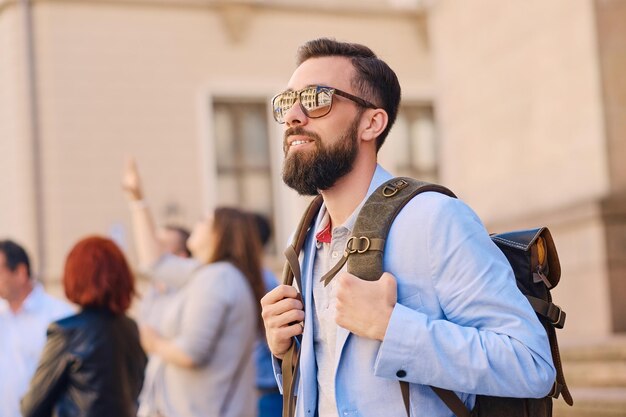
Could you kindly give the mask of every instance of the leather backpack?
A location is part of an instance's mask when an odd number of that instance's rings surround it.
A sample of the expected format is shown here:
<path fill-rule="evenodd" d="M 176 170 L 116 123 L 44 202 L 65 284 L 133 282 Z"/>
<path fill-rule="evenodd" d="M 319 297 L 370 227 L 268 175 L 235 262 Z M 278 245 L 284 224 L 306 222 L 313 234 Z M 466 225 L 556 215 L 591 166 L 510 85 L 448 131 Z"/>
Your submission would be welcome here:
<path fill-rule="evenodd" d="M 557 342 L 555 329 L 563 328 L 566 314 L 559 306 L 553 303 L 550 291 L 558 284 L 560 277 L 560 265 L 555 245 L 549 230 L 545 227 L 516 231 L 491 235 L 491 239 L 505 255 L 512 267 L 518 288 L 527 298 L 547 333 L 557 374 L 551 391 L 545 398 L 511 398 L 477 395 L 474 408 L 470 411 L 454 392 L 436 387 L 430 387 L 457 417 L 552 417 L 552 399 L 562 395 L 567 404 L 573 405 L 573 400 L 565 381 Z M 385 182 L 368 198 L 357 217 L 352 235 L 347 242 L 343 257 L 323 278 L 326 285 L 346 263 L 348 272 L 362 279 L 371 281 L 378 280 L 383 272 L 383 260 L 386 238 L 393 221 L 402 208 L 414 197 L 423 192 L 437 192 L 456 198 L 450 190 L 440 185 L 426 183 L 411 178 L 399 177 Z M 289 285 L 296 281 L 298 288 L 302 288 L 300 267 L 298 257 L 310 228 L 322 204 L 322 196 L 317 196 L 311 203 L 301 219 L 292 243 L 285 251 L 286 261 L 283 273 L 283 283 Z M 283 385 L 283 417 L 293 417 L 295 413 L 299 360 L 299 341 L 294 341 L 282 361 Z M 410 417 L 409 383 L 399 381 L 407 416 Z"/>

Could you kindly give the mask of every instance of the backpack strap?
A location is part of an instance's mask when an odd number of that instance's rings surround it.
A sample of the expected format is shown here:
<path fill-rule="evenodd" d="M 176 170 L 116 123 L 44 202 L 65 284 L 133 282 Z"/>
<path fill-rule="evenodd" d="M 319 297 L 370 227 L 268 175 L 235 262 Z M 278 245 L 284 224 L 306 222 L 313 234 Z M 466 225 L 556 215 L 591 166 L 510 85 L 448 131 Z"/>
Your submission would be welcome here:
<path fill-rule="evenodd" d="M 455 198 L 455 194 L 445 187 L 420 181 L 406 177 L 398 177 L 384 183 L 370 196 L 363 206 L 356 220 L 353 231 L 347 242 L 343 257 L 339 261 L 330 271 L 321 278 L 327 286 L 347 261 L 348 265 L 348 272 L 362 279 L 370 281 L 378 280 L 383 272 L 383 257 L 387 234 L 396 216 L 407 203 L 418 194 L 425 192 L 437 192 Z"/>
<path fill-rule="evenodd" d="M 301 271 L 298 257 L 304 245 L 306 237 L 315 217 L 319 211 L 323 201 L 322 196 L 318 195 L 311 202 L 301 219 L 292 242 L 285 251 L 286 260 L 283 271 L 282 280 L 283 284 L 292 285 L 295 278 L 298 287 L 298 291 L 302 291 Z M 281 364 L 283 387 L 283 417 L 290 417 L 295 415 L 296 397 L 296 389 L 299 366 L 299 340 L 294 336 L 292 344 L 286 353 Z"/>

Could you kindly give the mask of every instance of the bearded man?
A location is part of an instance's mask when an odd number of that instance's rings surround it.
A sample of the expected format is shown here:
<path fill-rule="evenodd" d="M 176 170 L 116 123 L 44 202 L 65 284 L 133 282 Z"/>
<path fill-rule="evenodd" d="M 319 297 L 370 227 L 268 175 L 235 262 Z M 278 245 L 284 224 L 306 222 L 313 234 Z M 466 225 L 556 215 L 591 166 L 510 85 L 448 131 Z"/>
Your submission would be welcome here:
<path fill-rule="evenodd" d="M 283 382 L 279 364 L 297 336 L 300 344 L 300 373 L 295 414 L 300 417 L 387 416 L 407 415 L 398 381 L 409 382 L 409 413 L 414 416 L 453 417 L 452 411 L 434 394 L 430 385 L 454 391 L 469 409 L 473 407 L 476 394 L 510 397 L 544 397 L 550 390 L 556 376 L 546 333 L 526 299 L 517 288 L 509 262 L 491 240 L 477 215 L 461 201 L 431 191 L 417 195 L 399 212 L 387 236 L 383 264 L 385 272 L 378 281 L 364 281 L 342 269 L 327 286 L 320 280 L 340 259 L 359 212 L 367 197 L 392 176 L 377 164 L 377 154 L 395 120 L 400 100 L 400 86 L 395 72 L 366 46 L 319 38 L 303 45 L 298 52 L 298 65 L 285 90 L 272 100 L 274 119 L 285 126 L 283 182 L 303 195 L 322 194 L 323 205 L 308 235 L 301 255 L 302 289 L 281 284 L 263 298 L 262 304 L 267 340 L 274 357 L 277 380 Z"/>

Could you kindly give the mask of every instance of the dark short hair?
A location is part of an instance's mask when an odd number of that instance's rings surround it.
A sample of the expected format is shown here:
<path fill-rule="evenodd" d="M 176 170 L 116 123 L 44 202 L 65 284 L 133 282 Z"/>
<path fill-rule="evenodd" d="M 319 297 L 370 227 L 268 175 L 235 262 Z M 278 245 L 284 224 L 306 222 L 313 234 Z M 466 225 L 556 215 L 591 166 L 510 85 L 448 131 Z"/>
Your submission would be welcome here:
<path fill-rule="evenodd" d="M 267 217 L 260 213 L 255 212 L 251 213 L 251 214 L 254 221 L 258 230 L 259 234 L 260 241 L 263 246 L 266 246 L 270 239 L 272 232 L 271 226 Z"/>
<path fill-rule="evenodd" d="M 0 250 L 4 255 L 6 259 L 6 263 L 7 267 L 10 271 L 15 271 L 20 264 L 25 265 L 28 277 L 31 277 L 30 261 L 27 253 L 24 248 L 15 242 L 11 240 L 0 240 Z"/>
<path fill-rule="evenodd" d="M 172 231 L 178 234 L 179 239 L 180 239 L 179 243 L 180 245 L 179 250 L 185 253 L 187 257 L 191 257 L 192 255 L 187 245 L 187 242 L 190 236 L 190 231 L 186 228 L 179 225 L 173 224 L 167 224 L 162 227 L 166 230 Z"/>
<path fill-rule="evenodd" d="M 401 88 L 395 72 L 368 47 L 354 43 L 339 42 L 333 39 L 325 38 L 320 38 L 307 42 L 298 49 L 297 60 L 298 66 L 310 58 L 336 56 L 349 58 L 356 71 L 356 75 L 352 82 L 352 86 L 362 98 L 370 101 L 384 109 L 388 116 L 388 124 L 383 132 L 378 136 L 376 144 L 378 151 L 384 142 L 390 130 L 396 119 L 401 96 Z"/>
<path fill-rule="evenodd" d="M 92 307 L 105 309 L 116 314 L 121 314 L 128 310 L 135 292 L 134 279 L 127 262 L 122 252 L 112 240 L 95 236 L 81 239 L 71 250 L 66 260 L 63 280 L 65 292 L 68 299 L 82 307 Z"/>

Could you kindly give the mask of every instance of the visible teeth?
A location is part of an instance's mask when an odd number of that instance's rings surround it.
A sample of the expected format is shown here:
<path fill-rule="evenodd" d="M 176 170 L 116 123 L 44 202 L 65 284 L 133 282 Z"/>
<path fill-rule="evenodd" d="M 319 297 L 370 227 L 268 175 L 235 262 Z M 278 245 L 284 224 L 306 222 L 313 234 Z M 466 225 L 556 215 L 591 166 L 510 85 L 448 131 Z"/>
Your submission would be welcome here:
<path fill-rule="evenodd" d="M 291 142 L 291 146 L 301 145 L 302 144 L 308 143 L 311 141 L 298 140 Z"/>

